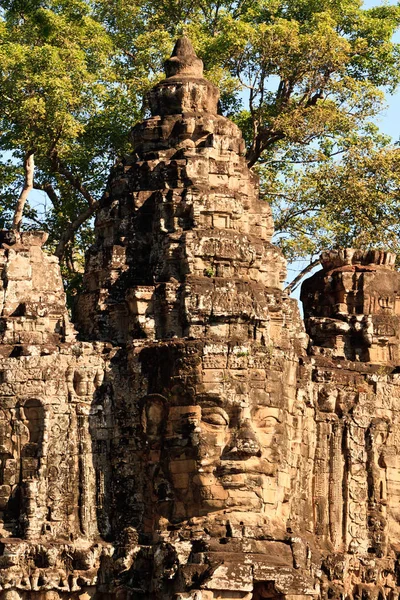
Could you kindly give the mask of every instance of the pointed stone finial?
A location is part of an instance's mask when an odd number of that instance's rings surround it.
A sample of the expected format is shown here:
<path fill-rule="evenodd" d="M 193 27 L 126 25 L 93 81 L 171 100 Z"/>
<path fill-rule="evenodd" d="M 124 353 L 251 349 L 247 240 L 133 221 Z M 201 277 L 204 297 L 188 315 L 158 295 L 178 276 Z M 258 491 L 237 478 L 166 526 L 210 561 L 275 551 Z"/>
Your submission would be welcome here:
<path fill-rule="evenodd" d="M 162 80 L 150 91 L 148 97 L 152 116 L 162 116 L 168 114 L 196 113 L 203 112 L 217 115 L 217 107 L 219 96 L 219 90 L 214 84 L 203 78 L 203 61 L 196 56 L 190 40 L 186 37 L 182 37 L 176 43 L 172 55 L 165 63 L 166 79 Z"/>
<path fill-rule="evenodd" d="M 171 57 L 165 61 L 165 70 L 167 78 L 176 76 L 185 77 L 202 78 L 203 74 L 203 61 L 198 58 L 189 39 L 184 36 L 178 39 L 173 50 Z"/>

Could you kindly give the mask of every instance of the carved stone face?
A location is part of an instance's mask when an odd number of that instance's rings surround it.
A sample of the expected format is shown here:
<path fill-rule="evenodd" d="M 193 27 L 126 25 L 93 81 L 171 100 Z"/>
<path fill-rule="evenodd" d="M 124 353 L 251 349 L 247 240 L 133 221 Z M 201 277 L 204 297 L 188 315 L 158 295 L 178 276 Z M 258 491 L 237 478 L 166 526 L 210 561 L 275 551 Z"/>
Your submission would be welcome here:
<path fill-rule="evenodd" d="M 143 423 L 148 438 L 159 450 L 159 456 L 153 454 L 155 461 L 159 459 L 164 480 L 160 477 L 156 482 L 154 488 L 161 501 L 163 494 L 166 501 L 174 499 L 170 504 L 174 506 L 174 519 L 206 515 L 209 511 L 228 510 L 273 514 L 279 502 L 283 502 L 284 486 L 278 486 L 278 478 L 284 462 L 281 449 L 285 447 L 284 438 L 286 431 L 286 412 L 283 406 L 283 397 L 267 377 L 265 369 L 206 369 L 203 355 L 201 361 L 191 365 L 184 361 L 166 381 L 161 394 L 151 394 L 144 400 Z M 243 357 L 243 364 L 253 357 L 245 353 Z"/>
<path fill-rule="evenodd" d="M 226 396 L 200 396 L 197 405 L 185 407 L 175 406 L 169 408 L 165 441 L 169 450 L 170 458 L 168 467 L 173 488 L 180 491 L 182 499 L 192 499 L 197 504 L 200 514 L 213 510 L 228 508 L 241 508 L 258 512 L 262 510 L 265 499 L 266 478 L 271 482 L 276 470 L 273 457 L 278 446 L 280 425 L 279 410 L 249 402 L 247 397 L 238 403 Z M 189 437 L 191 443 L 182 455 L 182 448 L 179 444 L 180 432 L 193 430 Z"/>

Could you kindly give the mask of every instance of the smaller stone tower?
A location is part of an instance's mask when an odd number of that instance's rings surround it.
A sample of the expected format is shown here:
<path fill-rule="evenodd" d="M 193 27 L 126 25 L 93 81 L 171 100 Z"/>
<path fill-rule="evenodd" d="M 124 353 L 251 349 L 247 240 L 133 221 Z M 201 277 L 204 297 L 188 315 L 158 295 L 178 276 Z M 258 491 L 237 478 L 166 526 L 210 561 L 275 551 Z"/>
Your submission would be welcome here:
<path fill-rule="evenodd" d="M 390 597 L 399 593 L 398 542 L 400 531 L 400 497 L 399 488 L 400 424 L 398 406 L 400 396 L 399 361 L 400 301 L 400 273 L 394 269 L 395 256 L 387 252 L 345 249 L 322 253 L 322 269 L 303 283 L 301 297 L 303 301 L 306 327 L 310 337 L 309 353 L 312 365 L 313 401 L 315 408 L 315 454 L 313 463 L 313 491 L 311 501 L 314 508 L 315 538 L 323 554 L 323 591 L 330 597 L 341 595 L 355 598 Z"/>
<path fill-rule="evenodd" d="M 26 232 L 0 231 L 0 590 L 1 598 L 46 598 L 45 594 L 72 594 L 95 584 L 103 546 L 98 544 L 96 517 L 95 481 L 88 416 L 94 393 L 102 383 L 104 366 L 100 345 L 95 350 L 91 344 L 77 343 L 75 329 L 70 325 L 58 259 L 43 252 L 42 247 L 47 237 L 46 233 L 38 231 Z"/>
<path fill-rule="evenodd" d="M 312 338 L 314 351 L 328 356 L 397 366 L 400 360 L 399 352 L 400 336 L 400 274 L 395 269 L 395 254 L 376 250 L 362 251 L 351 249 L 345 249 L 338 251 L 324 252 L 321 257 L 322 270 L 304 282 L 301 296 L 304 306 L 306 324 Z"/>

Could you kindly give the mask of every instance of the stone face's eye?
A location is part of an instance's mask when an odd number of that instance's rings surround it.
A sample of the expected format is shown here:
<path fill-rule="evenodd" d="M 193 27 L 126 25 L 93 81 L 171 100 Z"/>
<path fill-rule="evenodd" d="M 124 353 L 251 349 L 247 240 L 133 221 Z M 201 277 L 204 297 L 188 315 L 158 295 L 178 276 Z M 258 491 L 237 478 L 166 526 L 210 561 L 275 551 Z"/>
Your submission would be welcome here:
<path fill-rule="evenodd" d="M 217 408 L 202 408 L 202 421 L 209 424 L 216 426 L 227 426 L 229 423 L 229 418 L 225 411 L 221 409 Z"/>
<path fill-rule="evenodd" d="M 281 422 L 278 415 L 279 413 L 275 409 L 267 408 L 261 408 L 255 411 L 255 413 L 253 416 L 253 422 L 257 428 L 268 430 L 272 430 L 276 428 L 279 424 Z"/>

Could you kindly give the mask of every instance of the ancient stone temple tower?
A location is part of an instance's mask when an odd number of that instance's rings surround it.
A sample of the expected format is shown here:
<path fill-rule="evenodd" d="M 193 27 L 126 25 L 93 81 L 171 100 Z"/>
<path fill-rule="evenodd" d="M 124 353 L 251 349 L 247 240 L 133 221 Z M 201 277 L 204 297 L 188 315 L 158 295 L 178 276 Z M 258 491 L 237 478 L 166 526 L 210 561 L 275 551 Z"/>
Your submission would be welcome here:
<path fill-rule="evenodd" d="M 77 342 L 68 318 L 63 287 L 57 259 L 44 254 L 41 247 L 48 236 L 41 232 L 1 232 L 0 245 L 1 286 L 0 291 L 1 328 L 0 379 L 0 587 L 3 598 L 15 598 L 46 590 L 69 593 L 82 588 L 76 581 L 82 573 L 88 585 L 96 581 L 97 569 L 91 571 L 101 553 L 102 542 L 98 538 L 96 519 L 95 482 L 88 417 L 95 389 L 102 384 L 104 369 L 101 348 Z"/>
<path fill-rule="evenodd" d="M 57 261 L 42 252 L 43 233 L 5 233 L 0 240 L 1 295 L 0 414 L 0 600 L 70 599 L 133 600 L 240 600 L 330 598 L 397 600 L 400 592 L 398 565 L 400 515 L 399 468 L 400 422 L 396 399 L 400 397 L 399 360 L 400 275 L 393 269 L 394 257 L 384 252 L 335 251 L 322 256 L 322 271 L 307 281 L 303 289 L 307 334 L 295 303 L 282 290 L 286 262 L 271 242 L 273 227 L 270 207 L 258 199 L 257 180 L 245 164 L 243 139 L 236 125 L 217 113 L 218 89 L 202 77 L 203 66 L 187 38 L 181 38 L 166 65 L 166 77 L 149 94 L 151 116 L 132 130 L 134 152 L 119 163 L 111 174 L 95 226 L 96 240 L 87 257 L 84 286 L 74 313 L 75 330 L 69 323 Z"/>
<path fill-rule="evenodd" d="M 391 588 L 398 583 L 398 542 L 400 530 L 400 493 L 398 482 L 400 463 L 399 455 L 400 427 L 398 412 L 399 384 L 400 274 L 394 270 L 395 256 L 387 252 L 345 250 L 324 253 L 321 258 L 323 269 L 304 283 L 302 293 L 307 328 L 311 336 L 309 352 L 311 358 L 316 430 L 314 469 L 314 491 L 315 533 L 320 545 L 336 551 L 326 559 L 330 575 L 344 584 L 344 592 L 350 594 L 355 578 L 370 586 L 360 586 L 362 593 L 373 592 L 375 582 L 380 584 L 379 592 L 386 596 L 385 586 Z M 341 568 L 333 565 L 338 560 Z"/>

